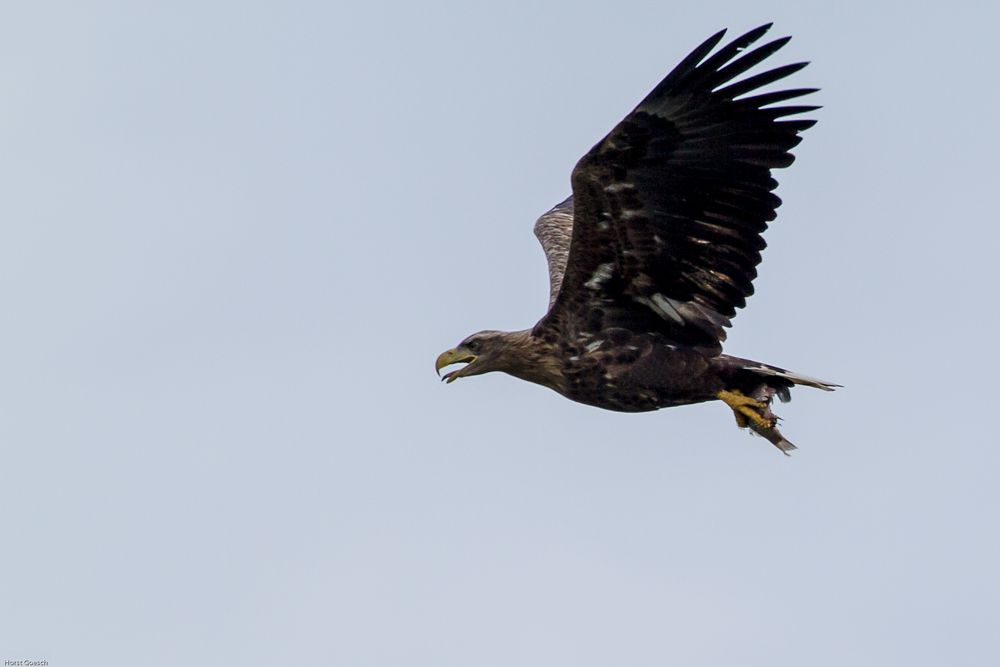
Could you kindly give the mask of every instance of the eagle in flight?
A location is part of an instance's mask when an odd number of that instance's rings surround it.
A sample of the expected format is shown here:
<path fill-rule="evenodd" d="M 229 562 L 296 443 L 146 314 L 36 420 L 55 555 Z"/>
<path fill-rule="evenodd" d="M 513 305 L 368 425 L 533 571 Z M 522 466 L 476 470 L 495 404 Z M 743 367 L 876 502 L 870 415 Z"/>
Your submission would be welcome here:
<path fill-rule="evenodd" d="M 762 235 L 780 203 L 771 170 L 789 166 L 795 158 L 789 152 L 815 122 L 798 117 L 819 107 L 781 104 L 817 91 L 809 87 L 759 93 L 759 89 L 803 69 L 805 62 L 787 65 L 735 80 L 787 44 L 789 36 L 747 50 L 769 30 L 770 24 L 754 29 L 712 53 L 726 32 L 717 32 L 684 58 L 614 129 L 579 160 L 572 172 L 572 195 L 536 221 L 534 229 L 546 255 L 550 279 L 549 310 L 533 328 L 516 332 L 482 331 L 471 335 L 436 358 L 436 371 L 456 363 L 467 364 L 442 376 L 448 381 L 497 370 L 550 388 L 570 399 L 609 410 L 636 412 L 720 399 L 733 410 L 737 424 L 766 438 L 786 454 L 796 447 L 777 430 L 778 417 L 770 410 L 773 397 L 789 401 L 791 386 L 802 385 L 829 391 L 839 386 L 762 363 L 722 354 L 722 344 L 737 308 L 745 307 L 765 244 Z"/>

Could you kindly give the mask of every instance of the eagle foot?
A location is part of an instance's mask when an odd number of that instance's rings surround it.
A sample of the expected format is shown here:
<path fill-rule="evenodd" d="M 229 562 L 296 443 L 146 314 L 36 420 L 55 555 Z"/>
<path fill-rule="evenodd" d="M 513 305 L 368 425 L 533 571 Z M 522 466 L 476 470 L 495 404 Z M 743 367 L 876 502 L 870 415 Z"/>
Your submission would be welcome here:
<path fill-rule="evenodd" d="M 753 425 L 758 428 L 767 430 L 774 429 L 777 423 L 777 419 L 768 409 L 768 403 L 754 399 L 738 391 L 723 390 L 717 393 L 716 397 L 726 403 L 733 411 L 738 427 L 743 428 Z"/>

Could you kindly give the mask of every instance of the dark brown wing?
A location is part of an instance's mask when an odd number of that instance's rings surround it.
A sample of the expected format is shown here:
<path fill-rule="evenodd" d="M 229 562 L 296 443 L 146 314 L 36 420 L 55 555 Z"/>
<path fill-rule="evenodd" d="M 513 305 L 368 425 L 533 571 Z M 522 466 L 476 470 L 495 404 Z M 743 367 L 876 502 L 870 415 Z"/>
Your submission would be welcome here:
<path fill-rule="evenodd" d="M 784 66 L 732 83 L 736 78 L 780 49 L 790 38 L 776 40 L 747 52 L 742 52 L 770 29 L 768 24 L 743 35 L 709 56 L 726 32 L 718 32 L 687 56 L 619 125 L 578 162 L 572 174 L 574 217 L 571 247 L 561 291 L 535 332 L 583 332 L 603 325 L 655 331 L 680 344 L 718 351 L 730 319 L 753 291 L 752 285 L 765 243 L 761 236 L 780 203 L 770 169 L 789 166 L 794 158 L 788 151 L 800 142 L 799 134 L 816 121 L 782 119 L 817 107 L 771 106 L 812 92 L 816 89 L 799 89 L 744 96 L 805 67 L 805 63 Z"/>

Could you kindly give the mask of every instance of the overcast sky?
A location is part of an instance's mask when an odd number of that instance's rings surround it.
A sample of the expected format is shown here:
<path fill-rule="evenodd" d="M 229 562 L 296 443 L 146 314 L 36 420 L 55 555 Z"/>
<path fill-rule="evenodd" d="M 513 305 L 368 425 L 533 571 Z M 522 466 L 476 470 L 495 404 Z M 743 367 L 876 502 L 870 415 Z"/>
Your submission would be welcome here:
<path fill-rule="evenodd" d="M 421 3 L 242 2 L 5 2 L 0 9 L 0 489 L 0 659 L 44 660 L 57 666 L 321 664 L 347 667 L 876 666 L 984 666 L 1000 660 L 997 337 L 998 19 L 996 3 L 825 2 Z M 778 174 L 783 201 L 749 307 L 736 318 L 726 351 L 841 383 L 834 395 L 802 388 L 781 410 L 784 433 L 801 448 L 792 458 L 736 428 L 730 409 L 718 403 L 626 416 L 572 403 L 548 390 L 497 374 L 441 385 L 432 371 L 436 355 L 479 328 L 527 328 L 543 314 L 547 300 L 546 262 L 530 231 L 535 217 L 568 194 L 570 168 L 692 48 L 722 26 L 737 34 L 773 19 L 775 36 L 795 36 L 773 63 L 812 60 L 789 84 L 821 87 L 819 124 L 805 135 L 793 167 Z"/>

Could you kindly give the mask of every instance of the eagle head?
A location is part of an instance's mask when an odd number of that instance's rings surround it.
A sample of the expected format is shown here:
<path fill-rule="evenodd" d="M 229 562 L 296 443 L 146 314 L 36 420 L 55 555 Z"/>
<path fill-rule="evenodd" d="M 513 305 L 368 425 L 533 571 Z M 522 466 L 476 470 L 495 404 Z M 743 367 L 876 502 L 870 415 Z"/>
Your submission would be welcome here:
<path fill-rule="evenodd" d="M 508 343 L 505 332 L 487 330 L 476 333 L 467 337 L 454 348 L 448 350 L 439 355 L 435 364 L 436 371 L 440 374 L 442 369 L 450 365 L 458 363 L 465 363 L 463 367 L 445 374 L 440 378 L 445 382 L 449 383 L 460 377 L 476 375 L 498 370 L 505 370 L 506 350 Z"/>
<path fill-rule="evenodd" d="M 562 365 L 552 346 L 532 334 L 532 329 L 511 332 L 486 330 L 470 335 L 455 347 L 442 353 L 436 360 L 435 367 L 439 375 L 444 367 L 458 363 L 466 363 L 464 367 L 444 374 L 441 379 L 449 383 L 460 377 L 472 376 L 494 371 L 501 371 L 518 378 L 545 386 L 565 394 L 565 383 L 562 372 Z"/>

